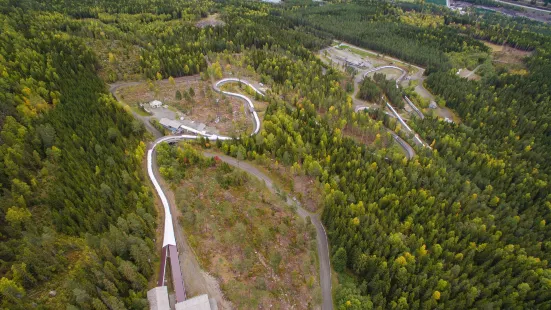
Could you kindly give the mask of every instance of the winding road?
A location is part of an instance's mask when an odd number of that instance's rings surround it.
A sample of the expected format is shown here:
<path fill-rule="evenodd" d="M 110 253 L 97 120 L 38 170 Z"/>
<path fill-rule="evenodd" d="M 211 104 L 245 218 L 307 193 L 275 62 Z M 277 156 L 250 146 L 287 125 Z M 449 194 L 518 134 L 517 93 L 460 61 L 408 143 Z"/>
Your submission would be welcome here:
<path fill-rule="evenodd" d="M 188 127 L 182 128 L 195 134 L 187 134 L 171 136 L 161 136 L 157 129 L 150 125 L 147 119 L 134 112 L 134 116 L 143 121 L 148 129 L 157 139 L 148 147 L 147 156 L 147 167 L 148 175 L 162 203 L 165 216 L 163 250 L 167 247 L 176 249 L 177 244 L 176 239 L 183 238 L 180 231 L 176 235 L 173 227 L 179 225 L 172 216 L 175 206 L 171 205 L 165 194 L 166 189 L 157 179 L 156 173 L 157 169 L 154 158 L 155 147 L 164 142 L 175 142 L 185 140 L 192 140 L 204 137 L 214 140 L 231 140 L 231 137 L 207 134 Z M 287 204 L 295 206 L 298 214 L 303 219 L 310 218 L 316 229 L 317 248 L 320 267 L 320 283 L 322 291 L 322 310 L 333 310 L 329 248 L 326 232 L 317 214 L 313 214 L 302 208 L 300 204 L 287 196 Z M 236 97 L 246 101 L 252 114 L 255 125 L 251 135 L 257 134 L 260 130 L 260 121 L 251 99 L 244 95 L 219 89 L 223 85 L 229 83 L 240 83 L 252 88 L 258 95 L 266 95 L 249 82 L 235 78 L 225 78 L 213 84 L 214 90 L 225 95 Z M 272 180 L 256 168 L 246 162 L 238 162 L 233 157 L 203 151 L 204 155 L 208 157 L 216 156 L 226 163 L 244 170 L 263 181 L 271 191 L 275 193 L 276 189 Z M 177 301 L 182 301 L 180 296 L 185 296 L 185 291 L 181 274 L 183 269 L 179 266 L 179 262 L 171 259 L 173 278 Z M 165 276 L 165 265 L 162 261 L 158 285 L 163 285 Z M 118 99 L 115 93 L 117 88 L 124 86 L 121 84 L 111 85 L 110 92 Z M 166 252 L 162 252 L 162 258 L 166 260 Z M 184 292 L 178 292 L 179 288 Z"/>
<path fill-rule="evenodd" d="M 295 207 L 299 216 L 304 219 L 309 217 L 316 230 L 316 236 L 317 246 L 320 268 L 320 283 L 322 291 L 322 310 L 333 309 L 331 278 L 331 270 L 329 252 L 329 248 L 326 231 L 319 218 L 319 216 L 308 211 L 303 208 L 298 201 L 286 195 L 286 202 L 287 204 Z M 212 157 L 216 156 L 223 161 L 233 166 L 243 170 L 254 176 L 264 182 L 268 188 L 272 193 L 277 194 L 277 188 L 269 177 L 252 165 L 246 162 L 240 161 L 239 162 L 234 158 L 229 156 L 203 151 L 203 155 L 207 157 Z"/>
<path fill-rule="evenodd" d="M 149 117 L 140 115 L 140 114 L 132 110 L 131 111 L 134 118 L 139 120 L 143 123 L 145 127 L 155 138 L 159 138 L 163 136 L 162 133 L 157 130 L 149 121 Z M 120 103 L 121 99 L 116 93 L 116 92 L 119 88 L 124 87 L 139 85 L 141 82 L 123 82 L 119 83 L 111 84 L 109 90 L 112 95 L 113 95 Z"/>

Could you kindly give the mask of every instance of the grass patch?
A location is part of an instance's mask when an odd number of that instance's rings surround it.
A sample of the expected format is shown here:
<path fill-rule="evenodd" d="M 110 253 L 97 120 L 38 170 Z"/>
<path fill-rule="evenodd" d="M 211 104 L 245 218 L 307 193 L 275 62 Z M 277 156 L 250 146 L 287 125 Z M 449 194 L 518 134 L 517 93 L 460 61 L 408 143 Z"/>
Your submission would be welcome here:
<path fill-rule="evenodd" d="M 497 52 L 501 52 L 503 49 L 503 45 L 499 45 L 486 41 L 479 40 L 483 43 L 483 44 L 489 47 L 493 53 Z"/>
<path fill-rule="evenodd" d="M 478 65 L 483 63 L 490 58 L 490 54 L 483 52 L 451 52 L 453 53 L 447 53 L 448 57 L 449 56 L 453 66 L 458 69 L 462 68 L 466 68 L 470 70 L 474 70 Z"/>

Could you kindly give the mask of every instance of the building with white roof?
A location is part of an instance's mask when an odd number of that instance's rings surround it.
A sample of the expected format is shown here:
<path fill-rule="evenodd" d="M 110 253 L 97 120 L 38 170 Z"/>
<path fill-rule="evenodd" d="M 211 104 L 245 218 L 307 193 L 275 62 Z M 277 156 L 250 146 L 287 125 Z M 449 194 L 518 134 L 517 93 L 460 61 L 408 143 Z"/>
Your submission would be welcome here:
<path fill-rule="evenodd" d="M 149 105 L 153 108 L 158 108 L 162 106 L 163 105 L 161 101 L 158 100 L 154 100 L 150 102 Z"/>

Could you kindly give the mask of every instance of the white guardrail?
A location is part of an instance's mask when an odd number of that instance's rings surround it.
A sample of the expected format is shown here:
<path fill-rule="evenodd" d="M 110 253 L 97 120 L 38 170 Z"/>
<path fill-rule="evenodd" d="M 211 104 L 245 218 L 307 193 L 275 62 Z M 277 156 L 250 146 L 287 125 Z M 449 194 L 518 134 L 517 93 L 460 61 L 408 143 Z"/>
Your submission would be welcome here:
<path fill-rule="evenodd" d="M 161 200 L 165 213 L 165 224 L 163 244 L 163 248 L 168 245 L 172 245 L 176 247 L 175 235 L 169 203 L 160 185 L 155 176 L 153 169 L 153 153 L 157 145 L 164 142 L 177 142 L 183 140 L 190 140 L 197 139 L 201 137 L 209 138 L 211 140 L 229 140 L 233 139 L 232 137 L 210 134 L 203 131 L 201 132 L 193 128 L 186 126 L 181 126 L 179 127 L 195 134 L 193 135 L 185 134 L 174 136 L 168 136 L 162 137 L 156 140 L 148 151 L 147 158 L 147 163 L 148 175 L 154 185 L 155 189 Z M 214 83 L 213 88 L 218 92 L 230 96 L 236 97 L 245 100 L 249 106 L 250 111 L 253 115 L 255 126 L 251 136 L 259 133 L 260 129 L 260 121 L 252 101 L 246 96 L 240 94 L 224 91 L 220 89 L 221 85 L 232 82 L 241 83 L 250 87 L 259 95 L 265 96 L 266 95 L 249 82 L 235 78 L 227 78 Z M 330 293 L 323 293 L 324 304 L 328 304 L 327 309 L 332 310 L 332 299 Z M 320 271 L 320 279 L 324 278 Z M 328 280 L 330 288 L 330 272 Z M 325 233 L 325 238 L 328 237 Z M 325 232 L 322 224 L 323 231 Z"/>

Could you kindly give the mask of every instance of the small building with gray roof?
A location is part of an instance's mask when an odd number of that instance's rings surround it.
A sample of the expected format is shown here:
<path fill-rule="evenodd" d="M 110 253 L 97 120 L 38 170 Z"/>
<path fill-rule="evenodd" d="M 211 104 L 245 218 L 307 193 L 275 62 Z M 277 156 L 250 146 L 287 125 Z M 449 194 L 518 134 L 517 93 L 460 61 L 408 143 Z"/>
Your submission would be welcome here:
<path fill-rule="evenodd" d="M 166 118 L 161 118 L 159 121 L 160 124 L 164 127 L 174 132 L 175 131 L 179 129 L 182 124 L 180 121 L 168 119 Z"/>

